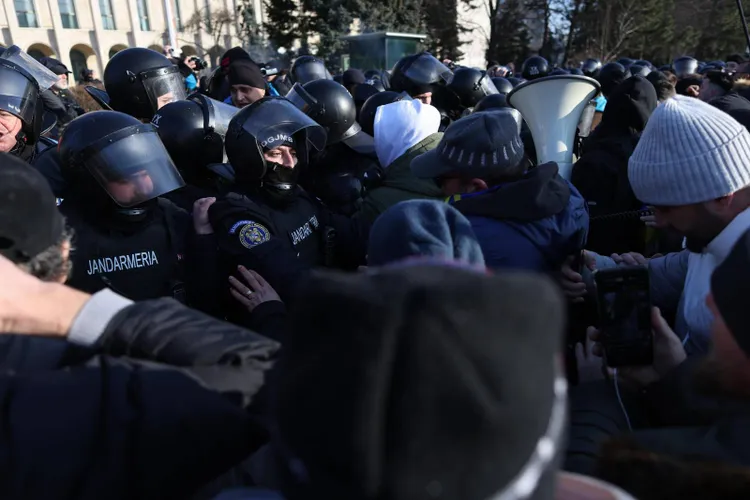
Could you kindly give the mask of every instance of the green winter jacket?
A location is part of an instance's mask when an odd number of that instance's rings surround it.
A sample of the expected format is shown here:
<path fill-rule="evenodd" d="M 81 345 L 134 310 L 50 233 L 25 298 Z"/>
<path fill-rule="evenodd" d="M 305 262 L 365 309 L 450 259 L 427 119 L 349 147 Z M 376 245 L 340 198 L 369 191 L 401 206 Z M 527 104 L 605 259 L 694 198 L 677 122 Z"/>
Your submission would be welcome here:
<path fill-rule="evenodd" d="M 444 200 L 445 196 L 437 183 L 431 179 L 419 179 L 412 174 L 410 166 L 412 159 L 437 147 L 443 135 L 442 133 L 434 133 L 412 147 L 394 161 L 386 170 L 386 174 L 382 184 L 368 193 L 362 201 L 359 211 L 353 216 L 372 224 L 379 215 L 391 206 L 403 201 L 415 199 L 429 199 Z"/>

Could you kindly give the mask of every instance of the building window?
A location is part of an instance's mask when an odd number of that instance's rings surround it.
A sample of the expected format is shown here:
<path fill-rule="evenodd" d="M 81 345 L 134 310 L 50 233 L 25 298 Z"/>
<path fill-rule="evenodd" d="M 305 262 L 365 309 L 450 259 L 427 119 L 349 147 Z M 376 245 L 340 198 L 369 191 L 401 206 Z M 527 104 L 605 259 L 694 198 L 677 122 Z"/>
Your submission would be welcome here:
<path fill-rule="evenodd" d="M 45 58 L 45 54 L 41 51 L 37 49 L 28 49 L 27 54 L 39 62 L 44 56 Z"/>
<path fill-rule="evenodd" d="M 182 31 L 183 29 L 180 6 L 179 0 L 174 0 L 174 11 L 176 26 L 177 31 Z"/>
<path fill-rule="evenodd" d="M 116 28 L 114 16 L 112 7 L 111 0 L 99 0 L 99 4 L 100 10 L 101 15 L 102 25 L 105 30 L 115 30 Z"/>
<path fill-rule="evenodd" d="M 14 5 L 18 21 L 19 27 L 38 27 L 36 15 L 32 0 L 14 0 Z"/>
<path fill-rule="evenodd" d="M 77 82 L 80 78 L 81 72 L 88 69 L 86 56 L 80 51 L 76 49 L 71 49 L 69 53 L 70 58 L 72 67 L 72 70 Z"/>
<path fill-rule="evenodd" d="M 64 28 L 69 29 L 77 29 L 78 27 L 74 2 L 74 0 L 58 0 L 58 2 L 62 23 Z"/>
<path fill-rule="evenodd" d="M 147 7 L 146 0 L 137 0 L 137 7 L 141 31 L 150 31 L 150 25 L 148 15 L 148 11 Z"/>

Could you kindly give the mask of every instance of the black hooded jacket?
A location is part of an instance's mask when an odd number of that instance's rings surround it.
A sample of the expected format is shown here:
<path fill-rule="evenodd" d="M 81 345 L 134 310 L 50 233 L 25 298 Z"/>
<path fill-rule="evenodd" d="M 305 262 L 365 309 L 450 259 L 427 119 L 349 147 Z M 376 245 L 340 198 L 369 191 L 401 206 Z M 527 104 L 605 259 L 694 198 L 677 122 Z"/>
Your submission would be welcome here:
<path fill-rule="evenodd" d="M 634 195 L 628 179 L 628 160 L 635 148 L 650 116 L 658 104 L 654 86 L 644 78 L 636 76 L 628 79 L 618 86 L 609 97 L 602 121 L 584 144 L 583 155 L 573 168 L 572 182 L 588 202 L 591 219 L 589 238 L 587 248 L 603 254 L 633 250 L 642 252 L 645 242 L 645 228 L 637 212 L 644 206 Z"/>
<path fill-rule="evenodd" d="M 709 104 L 730 115 L 741 124 L 750 130 L 750 101 L 744 96 L 733 91 L 731 91 L 724 95 L 713 99 L 709 103 Z"/>

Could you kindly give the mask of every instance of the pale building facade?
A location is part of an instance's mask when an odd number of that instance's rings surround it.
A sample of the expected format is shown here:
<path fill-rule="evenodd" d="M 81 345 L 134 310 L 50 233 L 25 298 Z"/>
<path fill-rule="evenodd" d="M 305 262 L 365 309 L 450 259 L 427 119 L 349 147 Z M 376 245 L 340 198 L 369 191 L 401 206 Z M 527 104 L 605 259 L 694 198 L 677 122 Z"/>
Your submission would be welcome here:
<path fill-rule="evenodd" d="M 51 56 L 61 60 L 78 79 L 82 68 L 92 69 L 100 79 L 108 60 L 117 52 L 128 47 L 147 47 L 160 52 L 168 41 L 168 22 L 173 23 L 178 46 L 184 55 L 198 55 L 215 65 L 223 51 L 242 43 L 237 37 L 239 28 L 237 16 L 221 33 L 193 32 L 183 27 L 197 11 L 205 17 L 224 9 L 233 13 L 237 13 L 237 0 L 1 0 L 4 8 L 0 10 L 1 45 L 17 45 L 34 57 Z M 262 0 L 254 0 L 256 21 L 263 23 Z M 167 16 L 167 2 L 170 2 L 171 17 Z"/>

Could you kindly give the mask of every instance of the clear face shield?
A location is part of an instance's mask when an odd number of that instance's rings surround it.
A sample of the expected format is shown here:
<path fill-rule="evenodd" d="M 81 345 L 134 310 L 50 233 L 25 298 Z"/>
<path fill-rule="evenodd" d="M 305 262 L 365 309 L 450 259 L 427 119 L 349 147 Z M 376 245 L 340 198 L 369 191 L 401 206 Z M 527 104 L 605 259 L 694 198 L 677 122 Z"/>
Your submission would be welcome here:
<path fill-rule="evenodd" d="M 476 86 L 477 90 L 481 92 L 483 96 L 491 95 L 500 93 L 491 79 L 487 74 L 484 74 L 477 83 Z"/>
<path fill-rule="evenodd" d="M 125 208 L 131 208 L 162 195 L 180 188 L 185 184 L 154 128 L 149 123 L 125 128 L 107 136 L 85 150 L 83 155 L 76 161 L 81 161 L 100 185 L 118 206 Z"/>
<path fill-rule="evenodd" d="M 177 66 L 172 66 L 167 68 L 160 68 L 143 72 L 138 75 L 138 77 L 142 83 L 154 111 L 156 111 L 168 103 L 186 99 L 187 94 L 184 79 Z"/>
<path fill-rule="evenodd" d="M 32 57 L 18 47 L 14 45 L 5 50 L 0 57 L 0 58 L 8 61 L 25 70 L 37 83 L 40 90 L 46 90 L 50 88 L 58 82 L 59 77 Z"/>
<path fill-rule="evenodd" d="M 212 134 L 216 139 L 221 141 L 223 153 L 223 163 L 227 163 L 228 161 L 224 144 L 230 121 L 240 110 L 240 109 L 210 98 L 201 94 L 195 94 L 189 98 L 199 104 L 203 110 L 204 124 L 204 129 L 207 134 Z"/>
<path fill-rule="evenodd" d="M 309 161 L 309 153 L 311 148 L 320 151 L 325 147 L 327 136 L 324 128 L 319 125 L 290 102 L 285 99 L 271 99 L 260 103 L 243 125 L 243 129 L 249 134 L 255 138 L 260 149 L 265 158 L 266 170 L 264 177 L 264 182 L 280 190 L 291 190 L 296 184 L 300 168 L 306 167 Z M 281 156 L 280 161 L 270 160 L 265 153 L 275 149 L 284 149 L 284 155 L 293 153 L 297 159 L 297 163 L 290 164 L 285 156 Z"/>
<path fill-rule="evenodd" d="M 411 81 L 417 84 L 424 85 L 430 85 L 434 84 L 445 85 L 449 84 L 453 79 L 453 72 L 446 66 L 430 54 L 423 54 L 414 60 L 404 72 L 404 75 Z"/>

